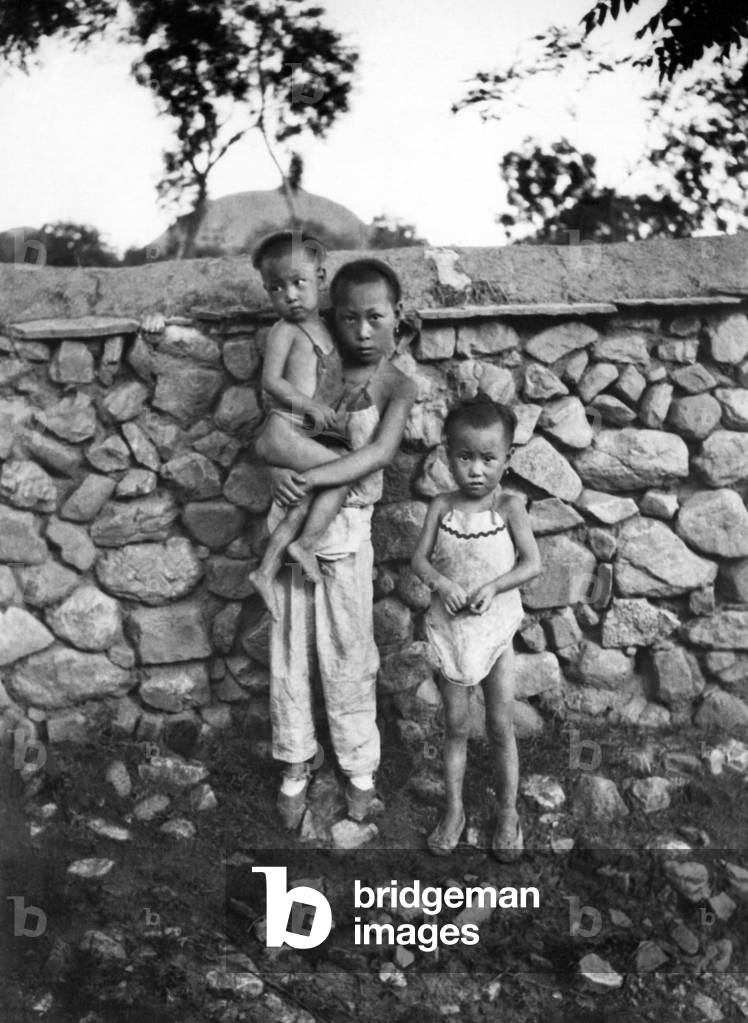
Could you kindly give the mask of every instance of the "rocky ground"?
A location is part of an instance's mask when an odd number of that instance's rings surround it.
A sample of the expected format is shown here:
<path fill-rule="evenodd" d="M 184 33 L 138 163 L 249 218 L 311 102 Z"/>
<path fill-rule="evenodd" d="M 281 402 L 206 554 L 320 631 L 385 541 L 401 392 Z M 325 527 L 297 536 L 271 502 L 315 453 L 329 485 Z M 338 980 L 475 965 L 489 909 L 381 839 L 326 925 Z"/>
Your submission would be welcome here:
<path fill-rule="evenodd" d="M 472 748 L 467 785 L 469 817 L 466 840 L 451 857 L 438 861 L 424 851 L 424 838 L 437 819 L 441 791 L 436 746 L 406 747 L 399 735 L 386 735 L 379 787 L 387 808 L 368 825 L 345 824 L 341 786 L 328 762 L 320 765 L 300 837 L 289 838 L 276 825 L 273 803 L 277 779 L 266 738 L 238 723 L 202 747 L 186 736 L 171 750 L 104 735 L 97 744 L 49 748 L 42 770 L 31 764 L 2 773 L 2 862 L 4 918 L 0 994 L 7 1023 L 195 1023 L 206 1020 L 298 1023 L 387 1020 L 420 1023 L 451 1016 L 466 1020 L 566 1021 L 603 1023 L 737 1021 L 748 1019 L 748 863 L 745 822 L 748 817 L 748 744 L 697 731 L 659 732 L 656 741 L 624 730 L 593 733 L 582 725 L 556 725 L 521 745 L 526 854 L 517 865 L 500 866 L 487 854 L 491 801 L 489 752 L 478 742 Z M 442 885 L 536 886 L 541 899 L 540 909 L 463 910 L 458 923 L 478 922 L 481 942 L 424 952 L 412 947 L 363 947 L 352 944 L 352 881 L 355 876 L 371 885 L 413 880 Z M 311 954 L 265 948 L 264 891 L 249 870 L 254 863 L 288 865 L 289 884 L 309 878 L 331 901 L 335 926 L 328 940 Z M 360 910 L 363 918 L 400 924 L 401 918 Z"/>

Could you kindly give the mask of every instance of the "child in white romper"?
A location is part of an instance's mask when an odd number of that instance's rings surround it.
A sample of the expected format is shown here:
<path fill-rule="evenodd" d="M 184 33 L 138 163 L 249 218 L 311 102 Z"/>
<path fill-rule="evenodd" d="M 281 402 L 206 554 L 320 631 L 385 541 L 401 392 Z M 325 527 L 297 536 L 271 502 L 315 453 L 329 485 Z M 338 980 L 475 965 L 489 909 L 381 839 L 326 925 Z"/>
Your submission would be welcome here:
<path fill-rule="evenodd" d="M 511 411 L 485 399 L 465 403 L 449 412 L 444 424 L 450 469 L 459 489 L 433 498 L 411 563 L 414 570 L 433 591 L 432 603 L 425 620 L 425 633 L 439 665 L 446 723 L 444 762 L 447 804 L 444 816 L 427 841 L 432 854 L 446 855 L 455 849 L 465 825 L 463 786 L 466 762 L 471 687 L 483 683 L 487 731 L 495 751 L 497 775 L 497 823 L 491 844 L 495 856 L 506 863 L 519 857 L 524 844 L 517 810 L 518 760 L 512 718 L 513 688 L 513 637 L 524 615 L 518 587 L 541 572 L 540 558 L 522 498 L 501 492 L 501 479 L 511 453 L 516 418 Z"/>

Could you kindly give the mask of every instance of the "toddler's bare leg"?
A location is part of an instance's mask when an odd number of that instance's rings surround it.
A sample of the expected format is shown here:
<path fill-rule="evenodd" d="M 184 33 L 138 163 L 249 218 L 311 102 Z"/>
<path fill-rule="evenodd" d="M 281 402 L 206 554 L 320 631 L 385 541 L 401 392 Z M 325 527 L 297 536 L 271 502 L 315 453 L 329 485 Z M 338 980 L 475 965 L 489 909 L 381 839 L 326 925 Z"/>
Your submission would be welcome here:
<path fill-rule="evenodd" d="M 321 537 L 341 508 L 348 492 L 348 485 L 335 488 L 330 488 L 320 491 L 313 500 L 301 533 L 296 541 L 287 545 L 288 552 L 302 567 L 305 573 L 315 582 L 319 582 L 321 578 L 318 564 L 314 552 Z"/>
<path fill-rule="evenodd" d="M 335 459 L 338 455 L 326 447 L 299 433 L 293 425 L 280 416 L 274 415 L 268 419 L 255 445 L 256 453 L 268 463 L 293 469 L 300 472 Z M 272 533 L 260 564 L 249 577 L 256 591 L 268 608 L 273 618 L 277 618 L 273 582 L 282 564 L 284 553 L 298 532 L 313 500 L 309 497 L 287 512 L 285 517 Z M 309 576 L 315 581 L 319 580 L 319 567 L 312 552 L 304 550 L 298 559 Z"/>
<path fill-rule="evenodd" d="M 297 534 L 303 522 L 311 503 L 311 497 L 307 497 L 297 506 L 289 509 L 285 516 L 271 534 L 261 561 L 257 568 L 249 575 L 249 579 L 258 595 L 264 602 L 274 620 L 278 617 L 273 582 L 282 565 L 284 554 L 290 542 Z"/>

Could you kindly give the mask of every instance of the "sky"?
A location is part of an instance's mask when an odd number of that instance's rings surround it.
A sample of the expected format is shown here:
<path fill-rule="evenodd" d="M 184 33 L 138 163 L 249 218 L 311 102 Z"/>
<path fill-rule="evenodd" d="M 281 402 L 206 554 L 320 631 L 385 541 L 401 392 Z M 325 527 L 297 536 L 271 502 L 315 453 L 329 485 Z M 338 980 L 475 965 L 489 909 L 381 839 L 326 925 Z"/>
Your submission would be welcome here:
<path fill-rule="evenodd" d="M 507 65 L 530 37 L 554 22 L 577 23 L 593 0 L 434 0 L 322 0 L 328 21 L 362 55 L 349 113 L 342 116 L 325 140 L 294 140 L 305 159 L 304 188 L 348 205 L 365 223 L 382 212 L 410 222 L 433 245 L 494 245 L 503 243 L 503 231 L 494 223 L 502 198 L 497 166 L 502 154 L 530 135 L 554 139 L 565 124 L 574 142 L 599 154 L 599 176 L 607 183 L 624 185 L 646 132 L 640 98 L 645 85 L 635 71 L 619 72 L 582 91 L 573 78 L 529 91 L 525 108 L 499 122 L 482 123 L 476 111 L 450 112 L 476 71 Z M 39 64 L 26 75 L 16 71 L 0 72 L 0 130 L 5 141 L 0 209 L 0 230 L 67 219 L 94 225 L 116 250 L 147 244 L 169 225 L 174 212 L 158 206 L 156 191 L 162 152 L 169 142 L 169 121 L 158 117 L 149 91 L 136 85 L 129 72 L 135 52 L 112 41 L 97 43 L 80 53 L 53 39 L 42 46 Z M 253 139 L 238 144 L 216 168 L 208 184 L 213 198 L 239 191 L 278 187 L 277 173 L 260 141 Z M 648 8 L 644 6 L 635 23 L 625 19 L 607 34 L 611 45 L 626 51 Z"/>

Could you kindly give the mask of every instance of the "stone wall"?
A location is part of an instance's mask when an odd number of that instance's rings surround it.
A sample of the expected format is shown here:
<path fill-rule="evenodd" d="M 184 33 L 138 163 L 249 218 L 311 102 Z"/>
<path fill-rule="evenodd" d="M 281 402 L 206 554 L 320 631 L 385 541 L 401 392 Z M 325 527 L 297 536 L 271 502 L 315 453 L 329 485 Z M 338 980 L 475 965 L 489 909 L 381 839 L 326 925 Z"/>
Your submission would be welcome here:
<path fill-rule="evenodd" d="M 480 392 L 514 406 L 521 424 L 507 485 L 525 496 L 544 562 L 543 574 L 523 589 L 527 616 L 518 639 L 518 726 L 523 735 L 539 730 L 547 713 L 621 720 L 651 729 L 693 720 L 703 727 L 748 725 L 748 317 L 748 243 L 742 238 L 586 248 L 525 247 L 501 250 L 407 250 L 386 254 L 404 279 L 407 303 L 420 316 L 421 333 L 397 362 L 418 384 L 418 396 L 400 453 L 386 472 L 385 498 L 375 513 L 375 629 L 383 660 L 380 682 L 383 711 L 395 715 L 406 739 L 425 735 L 440 702 L 419 630 L 429 594 L 406 567 L 430 496 L 451 484 L 441 442 L 442 417 L 453 400 Z M 246 579 L 264 544 L 263 524 L 269 501 L 266 473 L 252 457 L 252 437 L 261 417 L 257 391 L 268 317 L 258 280 L 244 260 L 208 261 L 112 271 L 58 271 L 20 266 L 0 269 L 0 728 L 7 735 L 19 727 L 48 742 L 80 738 L 95 724 L 148 741 L 187 728 L 220 729 L 236 712 L 267 721 L 267 621 Z M 142 335 L 138 318 L 157 307 L 171 316 L 163 335 Z M 478 704 L 473 727 L 484 730 Z M 351 254 L 332 256 L 333 268 Z"/>

